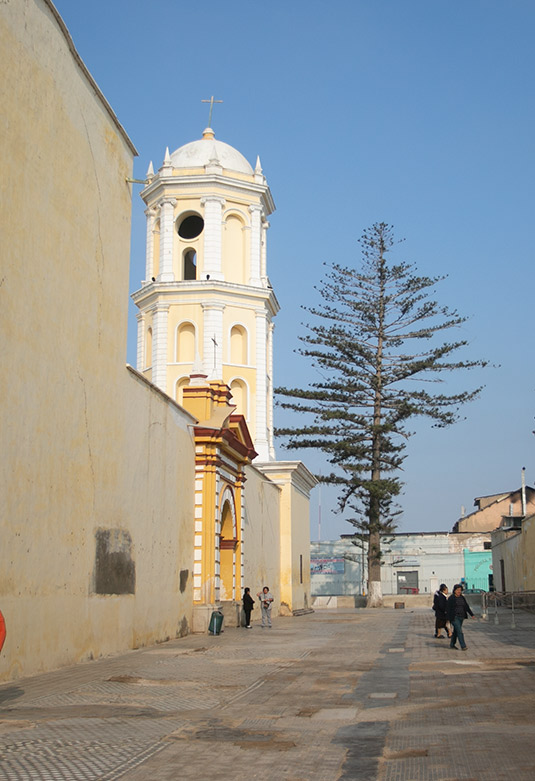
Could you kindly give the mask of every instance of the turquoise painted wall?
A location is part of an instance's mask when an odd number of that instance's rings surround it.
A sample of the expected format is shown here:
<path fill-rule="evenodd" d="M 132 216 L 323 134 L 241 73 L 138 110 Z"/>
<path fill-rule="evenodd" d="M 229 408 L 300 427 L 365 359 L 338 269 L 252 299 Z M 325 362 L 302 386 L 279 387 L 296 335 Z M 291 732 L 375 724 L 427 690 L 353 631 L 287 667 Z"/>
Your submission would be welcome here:
<path fill-rule="evenodd" d="M 489 576 L 492 572 L 492 551 L 473 552 L 464 548 L 464 577 L 465 587 L 469 589 L 476 588 L 488 591 L 489 587 Z"/>

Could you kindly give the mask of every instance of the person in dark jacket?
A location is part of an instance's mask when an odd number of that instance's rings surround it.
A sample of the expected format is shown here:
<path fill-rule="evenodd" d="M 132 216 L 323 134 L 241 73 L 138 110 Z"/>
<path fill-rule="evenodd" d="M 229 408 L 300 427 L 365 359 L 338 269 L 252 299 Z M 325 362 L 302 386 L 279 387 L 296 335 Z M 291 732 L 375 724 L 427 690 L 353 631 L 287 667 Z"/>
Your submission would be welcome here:
<path fill-rule="evenodd" d="M 441 584 L 439 589 L 434 593 L 433 606 L 432 608 L 435 612 L 435 638 L 443 639 L 446 636 L 442 634 L 442 629 L 446 629 L 447 636 L 451 638 L 451 632 L 447 626 L 448 619 L 447 602 L 448 589 L 446 584 Z"/>
<path fill-rule="evenodd" d="M 456 583 L 453 588 L 453 592 L 447 601 L 448 613 L 448 618 L 453 628 L 453 633 L 451 637 L 450 644 L 450 648 L 456 648 L 456 642 L 458 638 L 463 651 L 467 649 L 464 637 L 462 626 L 463 622 L 469 614 L 472 618 L 476 618 L 462 593 L 462 585 Z"/>
<path fill-rule="evenodd" d="M 251 629 L 251 612 L 254 607 L 254 600 L 250 594 L 250 588 L 244 588 L 244 593 L 242 599 L 243 608 L 245 613 L 246 626 L 245 628 Z"/>

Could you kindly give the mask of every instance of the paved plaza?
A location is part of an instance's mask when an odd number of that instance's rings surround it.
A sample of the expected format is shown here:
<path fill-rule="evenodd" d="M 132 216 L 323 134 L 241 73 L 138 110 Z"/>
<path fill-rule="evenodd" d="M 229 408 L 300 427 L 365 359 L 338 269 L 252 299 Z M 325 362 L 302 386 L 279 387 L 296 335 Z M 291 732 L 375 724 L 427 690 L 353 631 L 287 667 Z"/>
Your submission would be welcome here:
<path fill-rule="evenodd" d="M 511 614 L 503 609 L 496 620 L 466 622 L 467 652 L 450 650 L 448 641 L 433 639 L 433 613 L 428 607 L 411 610 L 324 610 L 300 617 L 275 619 L 273 629 L 228 629 L 218 637 L 197 635 L 0 686 L 0 779 L 11 781 L 114 781 L 168 781 L 222 779 L 313 781 L 348 779 L 388 781 L 503 781 L 535 780 L 535 616 L 516 614 L 516 627 L 511 629 Z"/>

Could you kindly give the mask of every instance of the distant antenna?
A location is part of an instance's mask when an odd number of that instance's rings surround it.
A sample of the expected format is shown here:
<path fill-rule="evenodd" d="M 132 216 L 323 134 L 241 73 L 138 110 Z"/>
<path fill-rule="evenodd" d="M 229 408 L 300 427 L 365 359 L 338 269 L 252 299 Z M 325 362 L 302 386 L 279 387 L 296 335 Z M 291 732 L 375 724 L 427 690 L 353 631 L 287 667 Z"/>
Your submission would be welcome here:
<path fill-rule="evenodd" d="M 461 518 L 464 518 L 465 516 L 465 506 L 463 505 L 461 505 Z"/>

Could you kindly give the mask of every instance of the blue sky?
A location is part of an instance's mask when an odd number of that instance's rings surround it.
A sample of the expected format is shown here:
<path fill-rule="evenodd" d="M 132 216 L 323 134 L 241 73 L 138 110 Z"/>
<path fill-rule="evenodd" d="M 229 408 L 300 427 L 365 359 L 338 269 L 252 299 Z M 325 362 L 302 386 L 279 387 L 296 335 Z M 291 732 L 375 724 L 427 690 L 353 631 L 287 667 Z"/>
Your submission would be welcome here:
<path fill-rule="evenodd" d="M 296 385 L 314 375 L 294 353 L 306 314 L 297 305 L 313 303 L 324 262 L 338 261 L 350 265 L 358 260 L 358 239 L 364 228 L 377 221 L 389 222 L 404 241 L 396 256 L 415 263 L 422 274 L 449 276 L 437 289 L 438 299 L 471 318 L 458 335 L 471 341 L 465 356 L 485 358 L 500 367 L 453 380 L 451 387 L 487 385 L 481 399 L 465 409 L 466 419 L 450 429 L 437 431 L 416 420 L 405 466 L 400 531 L 449 530 L 464 507 L 470 512 L 474 497 L 518 488 L 522 466 L 526 466 L 528 484 L 535 484 L 534 446 L 535 384 L 532 356 L 533 218 L 535 173 L 533 83 L 535 60 L 535 4 L 530 0 L 330 0 L 273 0 L 268 4 L 252 0 L 206 0 L 202 4 L 175 0 L 57 0 L 56 4 L 83 59 L 139 151 L 133 175 L 143 178 L 150 160 L 161 166 L 166 145 L 172 150 L 201 136 L 209 112 L 200 100 L 214 95 L 225 102 L 214 108 L 213 126 L 218 138 L 236 147 L 254 164 L 258 153 L 276 203 L 268 239 L 268 272 L 282 308 L 276 320 L 275 384 Z M 137 289 L 144 274 L 144 207 L 136 193 L 133 202 L 131 291 Z M 322 539 L 351 531 L 342 517 L 332 512 L 335 496 L 325 487 L 322 491 Z M 127 361 L 135 365 L 135 322 L 131 316 Z M 317 538 L 318 491 L 312 501 L 312 537 Z M 321 457 L 301 454 L 314 471 L 322 468 Z M 279 458 L 297 457 L 278 448 Z"/>

